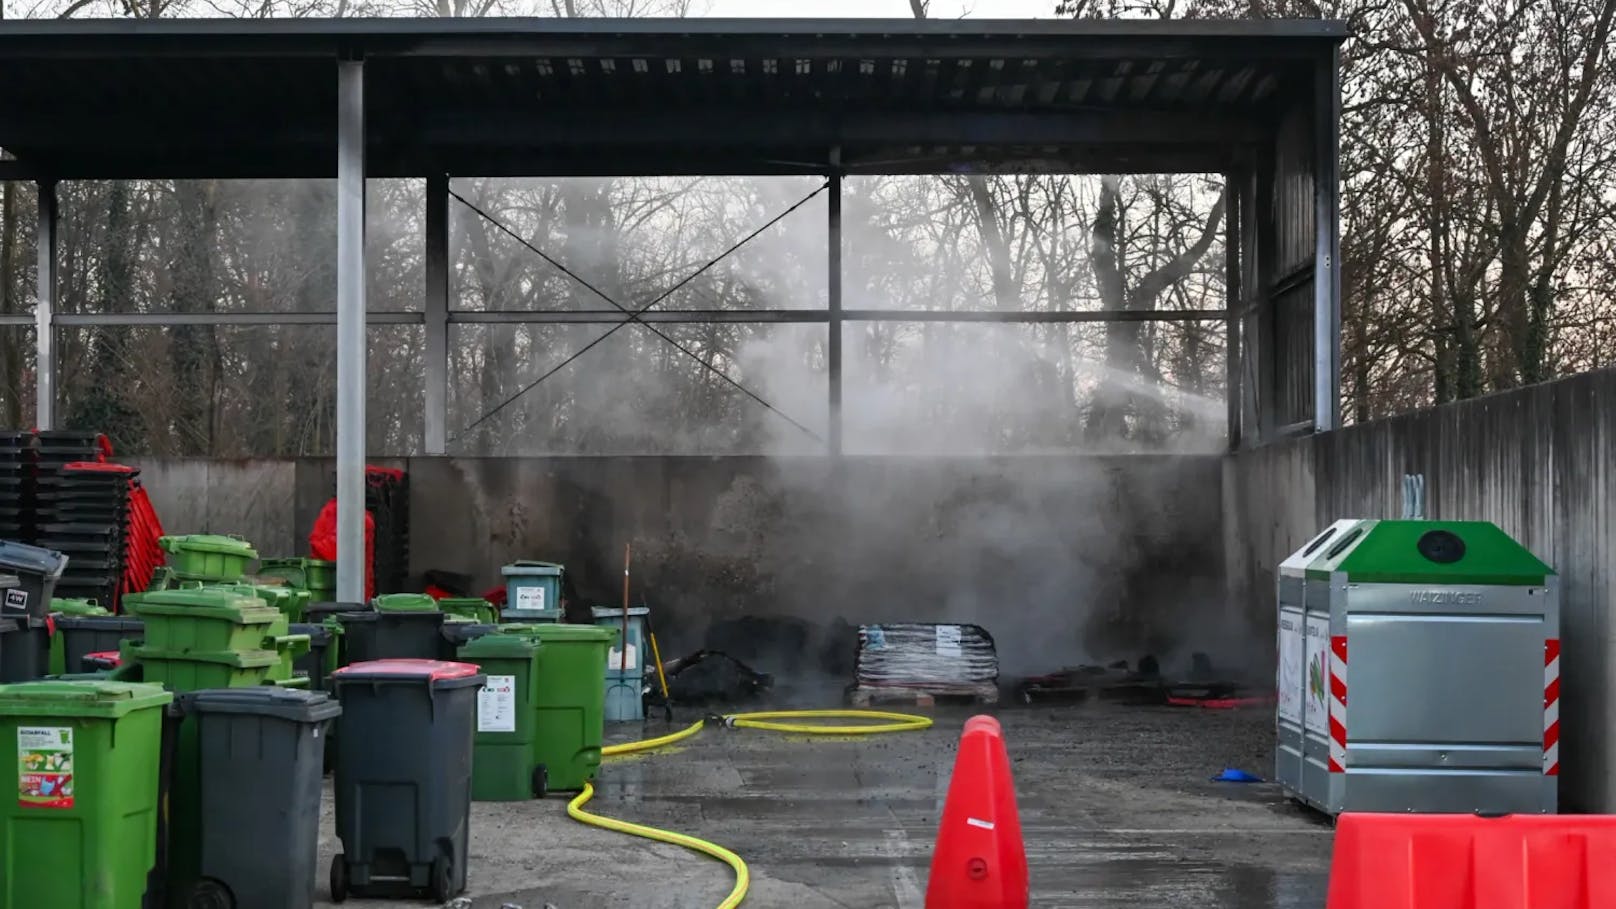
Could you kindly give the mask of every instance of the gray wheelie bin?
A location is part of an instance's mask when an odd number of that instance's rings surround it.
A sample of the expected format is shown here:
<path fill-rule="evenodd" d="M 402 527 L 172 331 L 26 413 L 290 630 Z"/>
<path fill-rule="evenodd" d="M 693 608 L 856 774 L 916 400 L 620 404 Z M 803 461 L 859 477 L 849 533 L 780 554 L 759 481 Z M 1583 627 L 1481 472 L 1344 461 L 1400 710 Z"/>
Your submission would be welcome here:
<path fill-rule="evenodd" d="M 339 722 L 335 773 L 336 829 L 344 848 L 330 868 L 331 895 L 339 903 L 350 895 L 377 896 L 404 889 L 444 903 L 465 890 L 471 795 L 473 742 L 478 694 L 486 680 L 475 665 L 434 660 L 391 659 L 351 664 L 330 676 L 343 709 Z"/>
<path fill-rule="evenodd" d="M 190 909 L 304 909 L 312 906 L 318 871 L 318 845 L 325 726 L 341 713 L 341 706 L 326 693 L 267 686 L 202 690 L 179 696 L 180 709 L 197 728 L 199 811 L 196 880 L 176 882 L 184 898 L 178 904 Z"/>

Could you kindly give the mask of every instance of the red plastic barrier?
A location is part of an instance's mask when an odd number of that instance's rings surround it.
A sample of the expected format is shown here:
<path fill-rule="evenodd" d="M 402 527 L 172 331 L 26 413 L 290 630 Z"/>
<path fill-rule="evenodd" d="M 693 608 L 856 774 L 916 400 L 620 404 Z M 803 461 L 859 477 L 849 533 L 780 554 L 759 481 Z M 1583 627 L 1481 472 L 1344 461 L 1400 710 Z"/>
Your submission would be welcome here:
<path fill-rule="evenodd" d="M 1616 905 L 1616 816 L 1515 815 L 1493 818 L 1464 815 L 1346 814 L 1338 818 L 1326 909 L 1607 909 Z"/>
<path fill-rule="evenodd" d="M 925 909 L 1027 909 L 1029 896 L 1028 871 L 1007 750 L 999 723 L 990 716 L 974 716 L 965 724 L 939 828 L 928 881 Z"/>

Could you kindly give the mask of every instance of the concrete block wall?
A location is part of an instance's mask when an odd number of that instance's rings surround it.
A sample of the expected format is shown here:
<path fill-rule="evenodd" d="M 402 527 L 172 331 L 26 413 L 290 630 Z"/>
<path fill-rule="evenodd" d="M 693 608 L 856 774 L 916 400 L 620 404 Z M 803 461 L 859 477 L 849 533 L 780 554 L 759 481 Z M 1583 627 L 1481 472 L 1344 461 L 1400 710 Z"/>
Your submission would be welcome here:
<path fill-rule="evenodd" d="M 1403 474 L 1424 473 L 1429 518 L 1493 521 L 1558 570 L 1562 584 L 1562 805 L 1569 810 L 1616 811 L 1616 753 L 1611 746 L 1616 714 L 1611 665 L 1616 649 L 1611 627 L 1613 596 L 1611 561 L 1616 488 L 1616 373 L 1602 371 L 1243 452 L 1228 457 L 1224 473 L 1226 564 L 1232 602 L 1248 626 L 1265 634 L 1272 662 L 1275 597 L 1274 575 L 1278 562 L 1335 518 L 1400 517 Z"/>

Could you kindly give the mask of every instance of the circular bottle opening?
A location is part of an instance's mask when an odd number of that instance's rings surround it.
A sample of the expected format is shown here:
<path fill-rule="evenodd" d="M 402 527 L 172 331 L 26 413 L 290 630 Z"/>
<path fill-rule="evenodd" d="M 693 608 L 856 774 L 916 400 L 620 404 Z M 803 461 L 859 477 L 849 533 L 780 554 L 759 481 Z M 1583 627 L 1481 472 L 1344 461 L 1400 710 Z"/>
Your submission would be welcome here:
<path fill-rule="evenodd" d="M 1419 537 L 1417 548 L 1421 555 L 1433 562 L 1441 564 L 1449 564 L 1462 559 L 1466 551 L 1464 542 L 1457 535 L 1445 530 L 1432 530 Z"/>

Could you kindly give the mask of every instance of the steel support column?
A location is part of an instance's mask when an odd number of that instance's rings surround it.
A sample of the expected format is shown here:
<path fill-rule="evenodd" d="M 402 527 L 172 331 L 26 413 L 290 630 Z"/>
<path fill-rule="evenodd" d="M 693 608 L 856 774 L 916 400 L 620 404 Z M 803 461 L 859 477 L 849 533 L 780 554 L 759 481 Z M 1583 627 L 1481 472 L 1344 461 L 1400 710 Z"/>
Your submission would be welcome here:
<path fill-rule="evenodd" d="M 365 151 L 363 62 L 345 59 L 338 64 L 337 158 L 337 389 L 336 476 L 337 486 L 338 600 L 359 603 L 365 599 L 365 525 L 366 345 L 365 282 Z"/>
<path fill-rule="evenodd" d="M 1339 166 L 1338 159 L 1340 106 L 1339 51 L 1333 50 L 1318 66 L 1315 77 L 1314 122 L 1315 150 L 1314 185 L 1316 242 L 1314 268 L 1314 430 L 1322 433 L 1340 426 L 1340 315 L 1339 246 Z"/>
<path fill-rule="evenodd" d="M 57 273 L 58 210 L 57 183 L 50 181 L 37 184 L 37 270 L 35 308 L 36 344 L 36 408 L 35 425 L 42 430 L 55 429 L 56 369 L 56 343 L 54 313 L 58 288 Z"/>
<path fill-rule="evenodd" d="M 827 370 L 829 396 L 827 446 L 829 455 L 840 456 L 843 452 L 843 431 L 842 412 L 843 390 L 843 280 L 842 257 L 842 175 L 832 173 L 828 193 L 828 311 Z"/>
<path fill-rule="evenodd" d="M 1263 440 L 1269 424 L 1264 409 L 1271 398 L 1263 384 L 1260 367 L 1269 353 L 1261 344 L 1264 309 L 1269 305 L 1261 270 L 1261 220 L 1258 207 L 1259 191 L 1258 170 L 1254 162 L 1252 167 L 1240 175 L 1239 210 L 1240 235 L 1239 255 L 1241 296 L 1239 302 L 1240 349 L 1242 361 L 1240 374 L 1243 442 L 1254 445 Z"/>
<path fill-rule="evenodd" d="M 1226 341 L 1225 390 L 1227 414 L 1227 446 L 1230 451 L 1237 450 L 1242 446 L 1243 382 L 1241 339 L 1243 319 L 1242 260 L 1242 176 L 1231 172 L 1225 178 L 1225 262 L 1226 276 L 1225 307 L 1229 314 L 1225 327 Z"/>
<path fill-rule="evenodd" d="M 445 174 L 429 176 L 426 183 L 425 228 L 425 336 L 424 350 L 425 378 L 424 448 L 427 455 L 445 455 L 446 449 L 448 347 L 449 235 L 448 225 L 449 181 Z"/>

